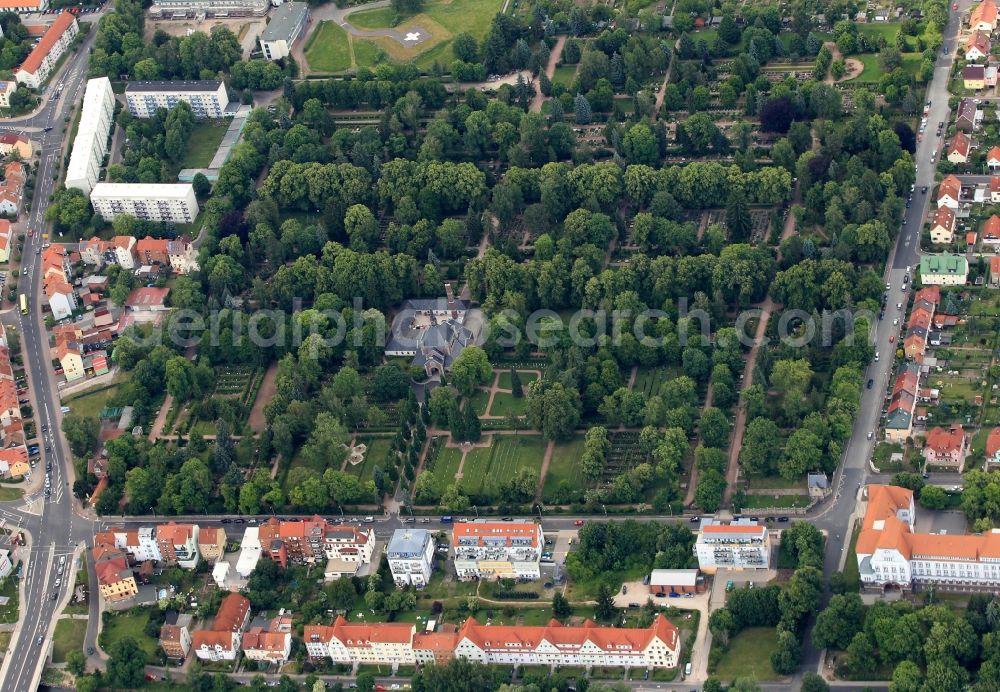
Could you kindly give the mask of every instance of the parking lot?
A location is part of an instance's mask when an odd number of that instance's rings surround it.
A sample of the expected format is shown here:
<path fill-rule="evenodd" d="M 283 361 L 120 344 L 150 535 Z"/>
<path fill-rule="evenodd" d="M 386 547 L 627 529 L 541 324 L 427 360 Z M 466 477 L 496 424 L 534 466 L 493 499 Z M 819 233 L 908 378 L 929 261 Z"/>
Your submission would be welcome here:
<path fill-rule="evenodd" d="M 923 509 L 917 513 L 915 528 L 918 533 L 929 533 L 955 535 L 963 535 L 968 531 L 966 516 L 960 511 L 955 510 L 947 511 L 931 511 Z"/>

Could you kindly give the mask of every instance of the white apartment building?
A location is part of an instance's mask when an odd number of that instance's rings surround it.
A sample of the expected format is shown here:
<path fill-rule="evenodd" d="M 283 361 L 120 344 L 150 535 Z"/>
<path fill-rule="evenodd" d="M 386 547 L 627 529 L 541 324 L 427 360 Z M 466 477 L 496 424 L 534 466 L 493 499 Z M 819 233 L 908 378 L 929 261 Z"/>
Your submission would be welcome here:
<path fill-rule="evenodd" d="M 17 81 L 4 81 L 0 80 L 0 107 L 6 108 L 10 108 L 10 98 L 17 90 Z"/>
<path fill-rule="evenodd" d="M 162 558 L 156 535 L 156 527 L 144 527 L 137 529 L 114 528 L 105 532 L 101 532 L 95 535 L 94 546 L 112 547 L 125 552 L 137 563 L 148 561 L 160 562 Z"/>
<path fill-rule="evenodd" d="M 412 585 L 420 589 L 428 584 L 433 570 L 433 559 L 435 544 L 431 532 L 424 529 L 404 529 L 395 530 L 388 545 L 387 556 L 391 572 L 397 586 Z"/>
<path fill-rule="evenodd" d="M 149 10 L 149 14 L 153 18 L 170 19 L 193 18 L 197 16 L 220 17 L 263 16 L 269 7 L 269 0 L 156 0 Z"/>
<path fill-rule="evenodd" d="M 127 106 L 132 115 L 139 118 L 152 118 L 159 108 L 171 109 L 181 101 L 188 102 L 197 118 L 223 118 L 229 100 L 224 82 L 216 80 L 190 81 L 152 81 L 128 82 L 125 93 Z"/>
<path fill-rule="evenodd" d="M 88 196 L 100 177 L 100 172 L 103 161 L 108 149 L 108 139 L 114 119 L 115 99 L 111 83 L 107 77 L 88 80 L 83 102 L 79 125 L 66 173 L 65 187 L 78 189 Z"/>
<path fill-rule="evenodd" d="M 0 549 L 0 580 L 10 576 L 13 570 L 13 566 L 10 557 L 10 551 L 6 549 Z"/>
<path fill-rule="evenodd" d="M 483 578 L 492 579 L 508 578 L 523 580 L 539 579 L 541 554 L 544 546 L 544 538 L 541 526 L 532 522 L 489 522 L 471 521 L 455 523 L 453 531 L 454 562 L 457 576 L 461 579 Z"/>
<path fill-rule="evenodd" d="M 862 529 L 858 538 L 856 551 L 860 577 L 864 587 L 869 590 L 881 590 L 892 587 L 907 591 L 917 586 L 932 585 L 938 589 L 958 591 L 997 590 L 1000 586 L 1000 530 L 996 529 L 980 535 L 914 534 L 915 508 L 912 491 L 896 486 L 868 485 L 868 504 Z"/>
<path fill-rule="evenodd" d="M 327 524 L 324 531 L 323 540 L 323 547 L 326 558 L 332 560 L 341 560 L 354 563 L 359 565 L 371 562 L 375 542 L 374 531 L 370 528 Z"/>
<path fill-rule="evenodd" d="M 129 215 L 140 219 L 181 223 L 193 223 L 199 212 L 199 206 L 192 185 L 188 183 L 152 184 L 140 183 L 111 183 L 99 182 L 93 188 L 90 199 L 95 211 L 101 214 L 104 219 L 110 221 L 121 215 Z"/>
<path fill-rule="evenodd" d="M 417 633 L 413 625 L 399 623 L 351 624 L 339 616 L 333 626 L 307 625 L 304 629 L 304 639 L 309 656 L 314 659 L 329 658 L 340 664 L 382 664 L 394 667 L 435 662 L 442 663 L 452 658 L 460 657 L 488 665 L 523 665 L 591 667 L 604 666 L 654 669 L 678 666 L 680 650 L 679 631 L 661 613 L 648 629 L 599 627 L 589 620 L 582 626 L 564 626 L 554 620 L 545 626 L 502 626 L 482 625 L 473 618 L 466 620 L 457 632 Z"/>
<path fill-rule="evenodd" d="M 64 52 L 68 49 L 79 32 L 79 27 L 74 15 L 67 11 L 62 11 L 22 63 L 16 70 L 14 74 L 16 81 L 30 88 L 37 89 L 41 87 L 57 64 Z"/>
<path fill-rule="evenodd" d="M 259 39 L 260 45 L 265 58 L 273 61 L 287 57 L 291 52 L 293 43 L 300 35 L 307 24 L 309 13 L 307 4 L 303 2 L 285 2 L 272 12 L 270 21 Z"/>
<path fill-rule="evenodd" d="M 767 528 L 747 519 L 726 524 L 710 519 L 702 520 L 698 537 L 694 546 L 694 552 L 699 562 L 699 568 L 706 573 L 713 574 L 719 569 L 767 569 L 770 564 L 771 546 Z"/>

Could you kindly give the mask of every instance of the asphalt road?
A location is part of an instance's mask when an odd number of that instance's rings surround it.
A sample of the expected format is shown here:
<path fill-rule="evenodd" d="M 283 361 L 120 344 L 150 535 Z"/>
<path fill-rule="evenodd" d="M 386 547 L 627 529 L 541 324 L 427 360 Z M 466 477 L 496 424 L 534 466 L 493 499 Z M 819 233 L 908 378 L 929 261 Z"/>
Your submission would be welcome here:
<path fill-rule="evenodd" d="M 71 558 L 75 544 L 92 536 L 92 521 L 74 513 L 71 485 L 73 478 L 72 459 L 61 435 L 56 434 L 60 427 L 60 404 L 49 356 L 49 343 L 41 310 L 39 260 L 35 252 L 41 248 L 45 209 L 54 187 L 53 175 L 68 147 L 65 119 L 74 103 L 82 102 L 89 50 L 96 32 L 91 31 L 81 46 L 67 59 L 61 74 L 51 79 L 49 98 L 39 110 L 27 117 L 0 123 L 0 131 L 27 132 L 40 149 L 40 160 L 32 205 L 27 217 L 27 227 L 35 231 L 32 237 L 26 238 L 21 264 L 29 274 L 18 276 L 18 290 L 28 296 L 29 315 L 22 317 L 16 309 L 0 315 L 5 325 L 15 328 L 19 335 L 40 442 L 47 448 L 26 487 L 26 501 L 17 509 L 0 508 L 0 516 L 26 529 L 31 535 L 30 551 L 20 554 L 24 564 L 21 617 L 0 673 L 0 689 L 18 692 L 35 690 L 50 647 L 57 611 L 74 581 Z M 46 499 L 42 492 L 44 462 L 52 462 L 51 497 Z M 60 580 L 56 574 L 59 556 L 66 556 L 66 567 Z M 61 93 L 54 93 L 60 81 L 64 85 Z M 91 619 L 90 628 L 96 628 L 96 620 Z"/>
<path fill-rule="evenodd" d="M 885 278 L 889 286 L 884 319 L 878 321 L 875 333 L 876 348 L 882 355 L 879 361 L 871 363 L 864 376 L 875 381 L 872 388 L 863 390 L 861 405 L 840 471 L 835 477 L 836 494 L 833 501 L 812 520 L 815 525 L 828 532 L 823 571 L 828 575 L 839 570 L 842 557 L 850 543 L 849 523 L 862 485 L 868 481 L 869 471 L 868 462 L 874 449 L 874 439 L 868 440 L 868 432 L 877 432 L 894 359 L 891 354 L 896 345 L 888 342 L 890 335 L 898 336 L 899 326 L 893 326 L 893 318 L 903 316 L 909 296 L 910 282 L 905 285 L 903 280 L 909 269 L 919 263 L 919 235 L 935 183 L 931 155 L 941 151 L 943 139 L 935 136 L 937 122 L 950 120 L 948 82 L 962 13 L 972 5 L 972 0 L 959 0 L 959 11 L 950 12 L 948 24 L 943 32 L 943 50 L 947 53 L 939 58 L 925 98 L 930 104 L 924 136 L 918 143 L 915 158 L 917 166 L 915 188 L 910 208 L 905 210 L 904 222 L 888 264 Z M 820 652 L 811 644 L 811 630 L 803 648 L 801 671 L 817 671 L 820 665 Z M 927 186 L 928 194 L 921 193 L 922 186 Z M 895 307 L 902 303 L 902 312 Z"/>

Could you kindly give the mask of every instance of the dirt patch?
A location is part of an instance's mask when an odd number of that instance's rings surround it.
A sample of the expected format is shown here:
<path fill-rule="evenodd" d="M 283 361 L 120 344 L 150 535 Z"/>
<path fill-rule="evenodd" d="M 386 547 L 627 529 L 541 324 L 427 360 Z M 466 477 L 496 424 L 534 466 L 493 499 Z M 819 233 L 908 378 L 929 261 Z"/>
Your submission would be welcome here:
<path fill-rule="evenodd" d="M 846 58 L 845 63 L 846 71 L 843 77 L 838 81 L 847 81 L 859 76 L 864 69 L 864 65 L 861 61 L 854 58 Z"/>
<path fill-rule="evenodd" d="M 183 37 L 194 31 L 198 30 L 208 33 L 216 26 L 226 26 L 242 41 L 250 32 L 256 36 L 263 32 L 266 23 L 263 18 L 254 18 L 243 17 L 239 18 L 212 18 L 198 21 L 194 19 L 162 20 L 147 19 L 145 26 L 145 36 L 148 42 L 159 29 L 172 36 Z"/>
<path fill-rule="evenodd" d="M 272 364 L 265 374 L 260 388 L 255 399 L 253 407 L 248 418 L 248 425 L 253 433 L 263 433 L 266 427 L 267 423 L 264 413 L 264 407 L 274 396 L 276 389 L 276 377 L 278 369 L 277 364 Z"/>

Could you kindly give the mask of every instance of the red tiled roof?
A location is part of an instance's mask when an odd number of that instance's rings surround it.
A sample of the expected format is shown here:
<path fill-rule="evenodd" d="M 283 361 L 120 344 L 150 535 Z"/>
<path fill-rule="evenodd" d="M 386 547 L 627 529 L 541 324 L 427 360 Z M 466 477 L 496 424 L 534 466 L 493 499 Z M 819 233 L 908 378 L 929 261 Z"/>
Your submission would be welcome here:
<path fill-rule="evenodd" d="M 936 427 L 927 433 L 926 440 L 926 447 L 934 451 L 939 454 L 945 454 L 953 451 L 962 449 L 965 442 L 965 435 L 963 430 L 960 426 L 954 425 L 948 429 L 940 427 Z"/>
<path fill-rule="evenodd" d="M 18 69 L 33 74 L 38 70 L 45 58 L 59 39 L 69 27 L 76 23 L 75 15 L 67 11 L 62 11 Z M 16 6 L 28 6 L 35 3 L 29 1 L 27 3 L 16 0 L 17 4 L 13 5 L 6 5 L 7 0 L 0 0 L 0 7 Z"/>
<path fill-rule="evenodd" d="M 948 153 L 949 157 L 953 153 L 957 153 L 965 159 L 968 155 L 969 149 L 972 141 L 960 131 L 955 135 Z"/>
<path fill-rule="evenodd" d="M 166 287 L 160 288 L 152 287 L 135 288 L 128 296 L 124 304 L 128 307 L 161 306 L 165 304 L 166 298 L 169 293 L 170 289 Z"/>
<path fill-rule="evenodd" d="M 955 217 L 955 212 L 949 207 L 943 206 L 938 208 L 934 215 L 932 222 L 932 228 L 939 226 L 944 228 L 949 232 L 953 232 Z"/>
<path fill-rule="evenodd" d="M 994 26 L 997 21 L 998 11 L 994 0 L 984 0 L 980 4 L 973 9 L 970 19 L 970 24 L 974 26 L 980 22 L 984 22 Z"/>
<path fill-rule="evenodd" d="M 989 434 L 986 444 L 986 453 L 987 457 L 993 457 L 1000 449 L 1000 427 L 994 427 Z"/>
<path fill-rule="evenodd" d="M 539 526 L 532 522 L 456 522 L 453 528 L 453 543 L 458 544 L 460 538 L 474 537 L 481 543 L 483 538 L 506 538 L 509 545 L 512 538 L 530 538 L 533 546 L 537 546 L 539 539 Z"/>
<path fill-rule="evenodd" d="M 947 195 L 953 199 L 958 200 L 961 192 L 961 182 L 955 175 L 948 175 L 941 183 L 939 187 L 938 198 L 939 200 Z"/>

